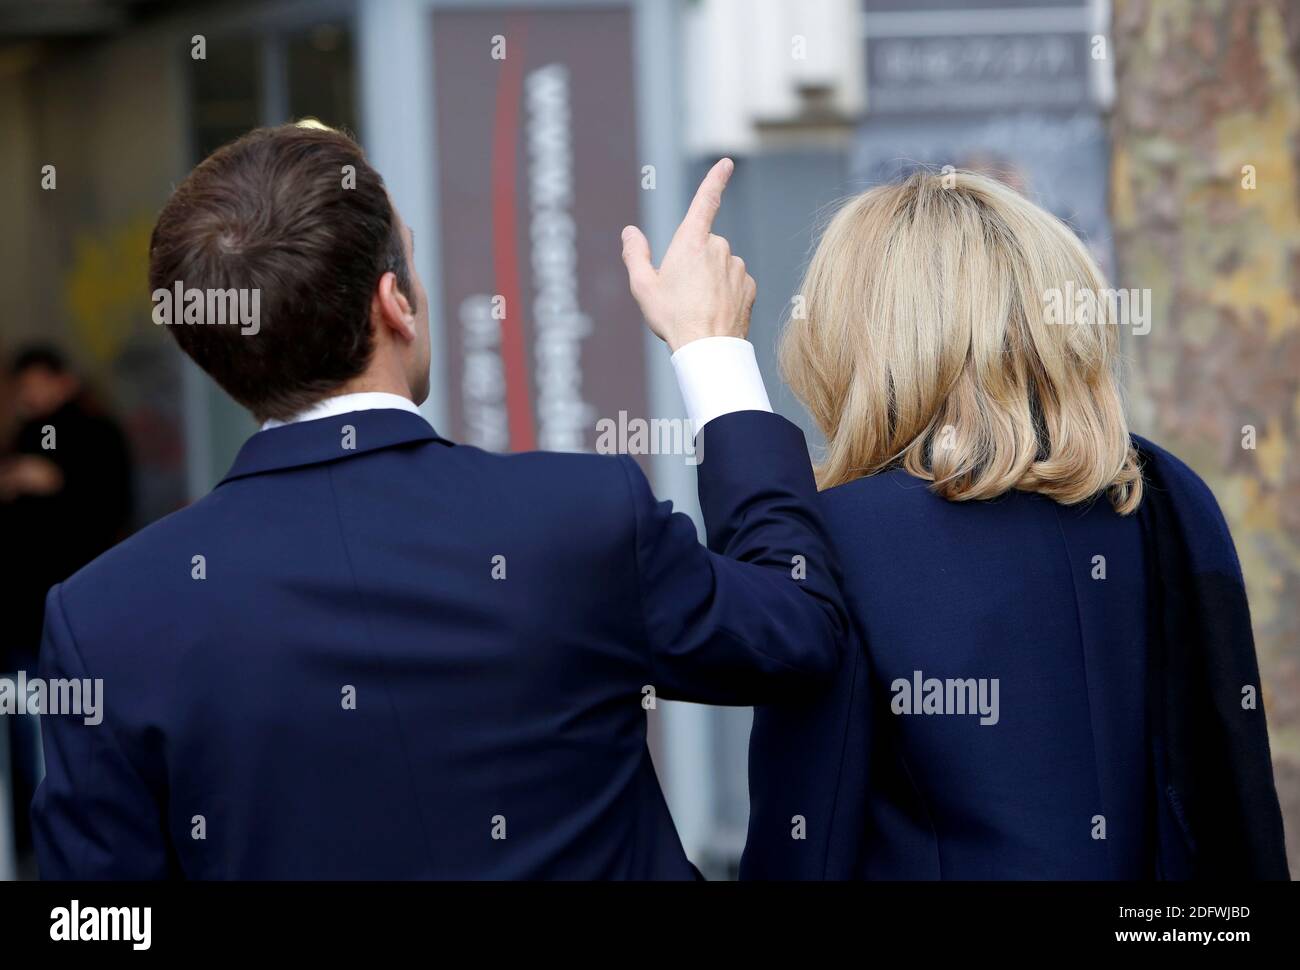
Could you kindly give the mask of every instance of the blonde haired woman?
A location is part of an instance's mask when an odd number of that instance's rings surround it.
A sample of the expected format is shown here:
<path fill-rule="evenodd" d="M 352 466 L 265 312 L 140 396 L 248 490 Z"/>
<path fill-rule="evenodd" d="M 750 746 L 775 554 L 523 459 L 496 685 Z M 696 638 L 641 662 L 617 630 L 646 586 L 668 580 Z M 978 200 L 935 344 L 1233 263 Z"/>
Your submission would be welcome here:
<path fill-rule="evenodd" d="M 813 256 L 781 348 L 784 376 L 826 435 L 825 459 L 817 469 L 824 514 L 835 542 L 857 638 L 831 693 L 800 704 L 757 709 L 751 745 L 751 820 L 742 878 L 1132 879 L 1231 876 L 1287 878 L 1262 706 L 1241 701 L 1259 682 L 1241 575 L 1226 526 L 1207 488 L 1185 465 L 1128 432 L 1116 377 L 1121 317 L 1089 252 L 1066 226 L 1001 183 L 971 173 L 919 174 L 853 197 L 830 221 Z"/>

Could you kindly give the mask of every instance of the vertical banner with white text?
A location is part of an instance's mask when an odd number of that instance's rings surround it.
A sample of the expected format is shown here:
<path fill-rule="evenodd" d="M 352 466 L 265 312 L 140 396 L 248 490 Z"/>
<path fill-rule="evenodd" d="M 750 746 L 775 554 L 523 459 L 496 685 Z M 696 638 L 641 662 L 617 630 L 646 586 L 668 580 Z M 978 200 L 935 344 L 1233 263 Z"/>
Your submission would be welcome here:
<path fill-rule="evenodd" d="M 631 18 L 627 8 L 511 8 L 507 10 L 434 9 L 433 20 L 434 71 L 443 307 L 448 356 L 450 437 L 495 451 L 592 451 L 599 419 L 646 415 L 643 340 L 639 315 L 629 294 L 620 255 L 622 226 L 638 221 L 638 193 L 643 177 L 636 153 Z"/>

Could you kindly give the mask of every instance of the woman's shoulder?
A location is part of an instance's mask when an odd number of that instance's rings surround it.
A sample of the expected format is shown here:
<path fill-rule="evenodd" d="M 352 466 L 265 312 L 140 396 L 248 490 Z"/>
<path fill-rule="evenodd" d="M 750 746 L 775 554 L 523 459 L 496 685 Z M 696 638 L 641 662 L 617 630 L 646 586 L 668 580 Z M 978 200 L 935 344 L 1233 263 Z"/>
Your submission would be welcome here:
<path fill-rule="evenodd" d="M 820 492 L 823 501 L 830 503 L 853 502 L 865 497 L 878 497 L 883 496 L 901 501 L 923 500 L 927 496 L 934 497 L 929 482 L 912 475 L 899 466 L 856 478 Z"/>
<path fill-rule="evenodd" d="M 931 482 L 913 475 L 901 467 L 894 467 L 855 479 L 824 490 L 819 494 L 823 511 L 830 515 L 842 512 L 860 516 L 875 510 L 883 515 L 896 516 L 914 512 L 919 515 L 951 514 L 963 509 L 980 508 L 990 512 L 1005 513 L 1013 506 L 1050 504 L 1050 500 L 1024 492 L 1010 491 L 999 497 L 987 500 L 954 502 L 934 492 Z"/>
<path fill-rule="evenodd" d="M 915 476 L 900 468 L 892 468 L 854 479 L 819 492 L 819 508 L 832 534 L 841 542 L 865 541 L 877 552 L 903 543 L 914 544 L 926 536 L 935 536 L 951 527 L 961 530 L 979 527 L 985 516 L 970 517 L 961 506 L 971 504 L 951 502 L 935 493 L 930 482 Z M 1019 505 L 1022 501 L 1013 495 L 995 501 L 1000 506 Z M 988 519 L 1006 519 L 1010 509 L 992 510 Z"/>
<path fill-rule="evenodd" d="M 833 510 L 881 504 L 891 508 L 910 505 L 919 507 L 952 505 L 932 491 L 929 483 L 910 474 L 899 466 L 855 479 L 820 492 L 820 499 L 824 509 Z M 1137 450 L 1145 484 L 1156 489 L 1157 494 L 1166 493 L 1185 509 L 1190 508 L 1220 514 L 1218 504 L 1212 491 L 1200 475 L 1185 462 L 1168 450 L 1144 437 L 1134 434 L 1131 438 Z M 1013 492 L 996 501 L 1000 502 L 1022 493 Z"/>
<path fill-rule="evenodd" d="M 851 480 L 824 490 L 818 494 L 823 512 L 832 518 L 838 514 L 851 514 L 855 517 L 875 511 L 892 514 L 909 507 L 920 509 L 944 501 L 932 492 L 929 482 L 915 477 L 901 468 L 893 468 Z"/>
<path fill-rule="evenodd" d="M 1181 499 L 1211 504 L 1217 512 L 1218 506 L 1212 491 L 1202 478 L 1188 464 L 1168 450 L 1140 435 L 1132 434 L 1131 439 L 1138 452 L 1139 465 L 1146 485 L 1177 492 Z"/>
<path fill-rule="evenodd" d="M 1190 557 L 1199 569 L 1223 564 L 1239 571 L 1240 567 L 1226 519 L 1213 492 L 1203 478 L 1185 462 L 1164 448 L 1139 435 L 1132 435 L 1144 484 L 1143 501 L 1138 513 L 1153 523 L 1152 528 L 1171 527 L 1180 534 Z"/>

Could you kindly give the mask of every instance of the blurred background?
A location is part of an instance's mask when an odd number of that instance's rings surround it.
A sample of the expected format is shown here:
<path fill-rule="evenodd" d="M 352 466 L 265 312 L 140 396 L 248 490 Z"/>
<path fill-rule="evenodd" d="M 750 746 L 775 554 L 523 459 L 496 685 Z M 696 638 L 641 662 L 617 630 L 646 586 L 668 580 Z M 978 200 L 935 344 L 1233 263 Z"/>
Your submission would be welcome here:
<path fill-rule="evenodd" d="M 434 354 L 429 420 L 448 437 L 494 449 L 593 450 L 599 418 L 684 416 L 665 350 L 645 334 L 626 290 L 618 231 L 638 222 L 661 253 L 700 175 L 723 152 L 738 162 L 717 226 L 760 283 L 751 335 L 777 408 L 819 438 L 775 370 L 774 344 L 817 230 L 837 200 L 920 165 L 977 168 L 1002 178 L 1072 225 L 1118 285 L 1152 291 L 1151 331 L 1124 334 L 1132 428 L 1176 452 L 1211 484 L 1230 522 L 1247 579 L 1293 871 L 1300 872 L 1300 180 L 1300 3 L 1295 0 L 418 0 L 0 0 L 0 421 L 0 676 L 31 662 L 43 590 L 97 551 L 49 541 L 86 502 L 44 492 L 39 472 L 20 464 L 42 415 L 68 407 L 93 424 L 113 472 L 93 475 L 93 526 L 104 545 L 200 497 L 220 479 L 254 424 L 183 357 L 150 318 L 146 249 L 154 217 L 174 185 L 211 150 L 253 127 L 309 117 L 356 132 L 419 241 L 416 259 L 430 296 Z M 653 753 L 688 854 L 711 877 L 733 874 L 745 834 L 748 711 L 662 703 L 650 714 Z M 0 717 L 0 879 L 33 876 L 20 805 L 38 766 L 29 725 Z M 643 456 L 658 492 L 697 517 L 692 464 L 680 455 Z M 495 294 L 531 309 L 502 327 L 489 314 Z M 575 314 L 533 313 L 541 299 L 561 299 Z"/>

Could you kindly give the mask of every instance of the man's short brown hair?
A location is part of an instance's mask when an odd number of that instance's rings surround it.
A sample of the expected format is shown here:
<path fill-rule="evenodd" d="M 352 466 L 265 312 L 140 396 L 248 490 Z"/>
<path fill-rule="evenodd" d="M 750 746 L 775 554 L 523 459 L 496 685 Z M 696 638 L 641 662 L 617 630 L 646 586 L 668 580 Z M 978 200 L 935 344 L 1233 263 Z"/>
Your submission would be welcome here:
<path fill-rule="evenodd" d="M 369 315 L 370 300 L 381 275 L 393 270 L 401 290 L 410 296 L 409 275 L 399 224 L 382 180 L 355 141 L 338 131 L 288 125 L 254 130 L 213 153 L 187 176 L 162 209 L 150 239 L 150 291 L 172 290 L 179 281 L 186 290 L 259 292 L 259 326 L 253 334 L 234 326 L 187 325 L 177 319 L 171 329 L 183 350 L 230 394 L 260 420 L 291 417 L 364 371 L 373 352 Z"/>

